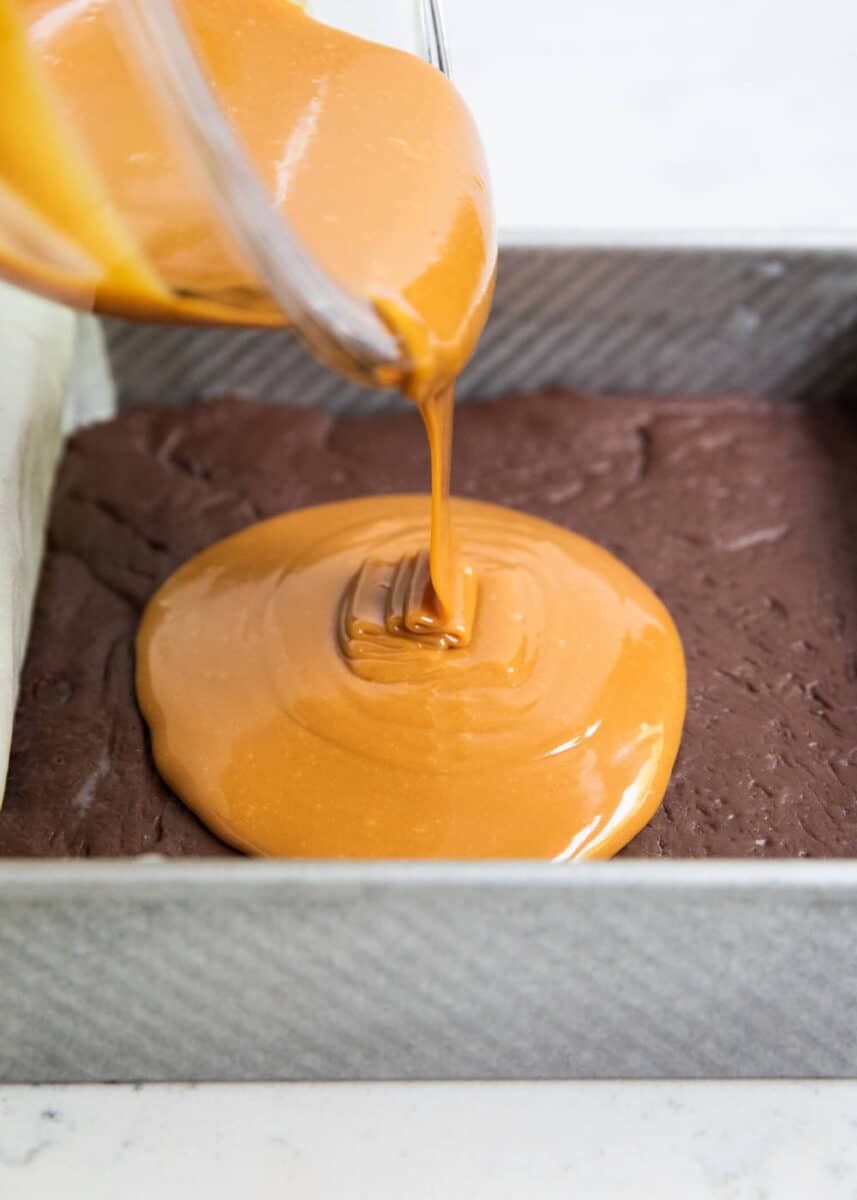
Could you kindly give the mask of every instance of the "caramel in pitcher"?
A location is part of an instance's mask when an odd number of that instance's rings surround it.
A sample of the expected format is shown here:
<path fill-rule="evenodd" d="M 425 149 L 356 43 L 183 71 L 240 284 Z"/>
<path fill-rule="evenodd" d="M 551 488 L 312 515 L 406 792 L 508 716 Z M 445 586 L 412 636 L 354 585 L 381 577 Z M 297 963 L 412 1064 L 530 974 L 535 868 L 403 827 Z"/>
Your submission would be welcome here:
<path fill-rule="evenodd" d="M 313 20 L 289 0 L 174 0 L 212 86 L 266 189 L 320 265 L 354 294 L 372 300 L 406 346 L 414 369 L 407 388 L 412 396 L 458 373 L 478 340 L 490 301 L 497 248 L 483 153 L 472 118 L 448 79 L 418 58 L 334 30 Z M 97 310 L 149 320 L 212 320 L 281 323 L 285 320 L 245 268 L 165 111 L 149 88 L 122 32 L 114 0 L 0 0 L 0 271 L 29 286 Z M 55 242 L 66 246 L 66 270 L 42 273 L 41 262 Z M 45 239 L 42 255 L 36 255 L 38 229 Z M 3 219 L 3 201 L 19 220 Z"/>

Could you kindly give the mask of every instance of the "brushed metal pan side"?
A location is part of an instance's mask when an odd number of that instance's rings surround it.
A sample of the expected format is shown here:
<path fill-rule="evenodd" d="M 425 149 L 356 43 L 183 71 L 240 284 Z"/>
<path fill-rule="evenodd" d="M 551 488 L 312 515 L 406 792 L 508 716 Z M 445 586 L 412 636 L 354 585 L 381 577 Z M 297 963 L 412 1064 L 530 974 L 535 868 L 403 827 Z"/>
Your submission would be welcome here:
<path fill-rule="evenodd" d="M 857 251 L 754 248 L 580 247 L 570 239 L 549 246 L 520 234 L 521 243 L 502 246 L 495 306 L 477 353 L 459 383 L 461 399 L 555 386 L 607 393 L 656 392 L 701 394 L 746 391 L 786 398 L 824 399 L 857 374 Z M 121 403 L 183 403 L 201 396 L 237 391 L 272 400 L 367 412 L 396 403 L 392 394 L 357 388 L 318 366 L 289 331 L 201 329 L 136 326 L 110 319 L 103 324 Z"/>
<path fill-rule="evenodd" d="M 617 862 L 557 870 L 541 864 L 83 863 L 0 865 L 0 1080 L 9 1081 L 165 1080 L 753 1077 L 857 1075 L 857 863 Z"/>

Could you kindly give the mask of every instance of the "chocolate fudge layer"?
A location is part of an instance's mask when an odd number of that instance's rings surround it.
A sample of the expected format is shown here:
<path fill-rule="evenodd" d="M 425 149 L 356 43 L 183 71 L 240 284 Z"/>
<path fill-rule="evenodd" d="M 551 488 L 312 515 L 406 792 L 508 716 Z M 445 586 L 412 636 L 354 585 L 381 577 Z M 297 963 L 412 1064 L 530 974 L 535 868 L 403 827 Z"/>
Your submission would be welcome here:
<path fill-rule="evenodd" d="M 529 511 L 599 541 L 641 575 L 661 596 L 676 619 L 688 658 L 688 714 L 681 753 L 663 806 L 625 854 L 655 856 L 857 856 L 857 428 L 843 409 L 818 411 L 753 400 L 596 399 L 555 392 L 461 407 L 456 419 L 454 491 Z M 365 494 L 425 489 L 428 478 L 427 443 L 416 411 L 355 420 L 225 398 L 186 409 L 141 409 L 73 437 L 59 471 L 44 567 L 18 709 L 5 805 L 0 815 L 0 856 L 233 854 L 206 830 L 157 777 L 133 692 L 133 640 L 141 611 L 151 594 L 179 564 L 217 539 L 284 510 Z"/>

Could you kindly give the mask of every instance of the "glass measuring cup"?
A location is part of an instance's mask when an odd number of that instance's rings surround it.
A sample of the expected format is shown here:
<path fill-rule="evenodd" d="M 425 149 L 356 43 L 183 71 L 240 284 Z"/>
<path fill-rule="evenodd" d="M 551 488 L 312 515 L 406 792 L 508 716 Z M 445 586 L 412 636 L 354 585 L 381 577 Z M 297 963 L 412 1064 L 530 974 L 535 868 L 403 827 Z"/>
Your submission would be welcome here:
<path fill-rule="evenodd" d="M 210 81 L 207 64 L 181 5 L 168 0 L 19 0 L 0 0 L 0 86 L 26 98 L 26 119 L 18 120 L 7 102 L 0 118 L 0 272 L 26 286 L 81 306 L 149 320 L 279 324 L 287 317 L 320 360 L 353 377 L 386 385 L 396 384 L 408 370 L 400 344 L 368 299 L 355 295 L 318 262 L 280 209 Z M 335 20 L 345 15 L 352 30 L 378 33 L 379 19 L 395 26 L 395 38 L 440 68 L 448 66 L 438 0 L 392 5 L 321 2 L 311 5 L 314 17 Z M 153 145 L 166 158 L 193 213 L 185 243 L 152 255 L 153 236 L 145 212 L 129 212 L 127 184 L 131 179 L 150 189 L 153 211 L 158 207 L 157 178 L 146 167 Z M 81 87 L 81 62 L 74 59 L 76 20 L 99 21 L 101 75 L 91 70 L 91 86 Z M 205 272 L 187 249 L 204 242 L 208 255 Z M 111 154 L 124 155 L 121 171 L 103 169 Z M 114 114 L 109 109 L 118 88 L 123 92 Z M 103 84 L 105 61 L 113 90 Z M 93 97 L 102 86 L 103 107 Z"/>

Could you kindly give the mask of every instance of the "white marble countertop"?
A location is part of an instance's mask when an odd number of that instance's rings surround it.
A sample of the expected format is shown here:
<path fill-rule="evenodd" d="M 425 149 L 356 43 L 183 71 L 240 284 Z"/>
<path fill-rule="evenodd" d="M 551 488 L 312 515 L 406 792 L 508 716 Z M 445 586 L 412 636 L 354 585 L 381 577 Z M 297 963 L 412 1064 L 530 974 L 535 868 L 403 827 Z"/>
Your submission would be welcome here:
<path fill-rule="evenodd" d="M 653 1197 L 663 1200 L 770 1200 L 812 1196 L 824 1200 L 853 1200 L 857 1193 L 857 1083 L 638 1083 L 245 1085 L 0 1088 L 0 1195 L 6 1200 L 86 1196 L 88 1200 L 247 1196 L 255 1200 L 332 1200 L 458 1200 Z"/>

